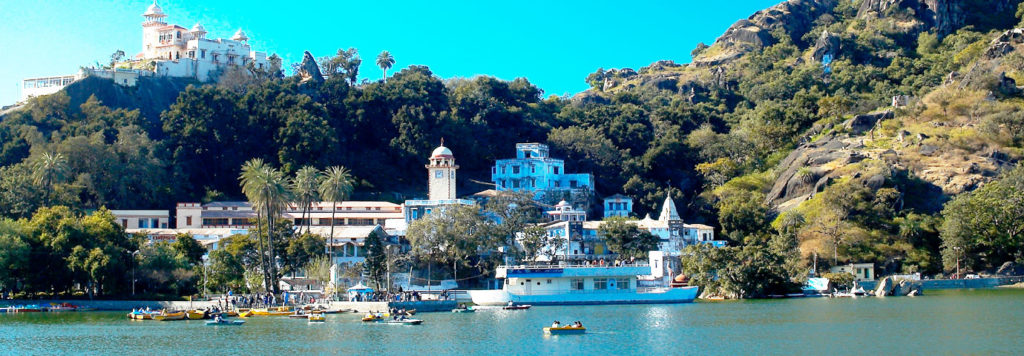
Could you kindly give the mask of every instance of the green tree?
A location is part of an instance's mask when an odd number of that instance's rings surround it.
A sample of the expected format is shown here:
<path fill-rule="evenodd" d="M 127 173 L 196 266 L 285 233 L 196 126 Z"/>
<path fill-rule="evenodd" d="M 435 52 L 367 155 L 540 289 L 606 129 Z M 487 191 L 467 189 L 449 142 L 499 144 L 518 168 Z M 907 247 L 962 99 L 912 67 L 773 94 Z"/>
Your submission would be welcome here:
<path fill-rule="evenodd" d="M 328 255 L 333 258 L 334 231 L 336 211 L 337 205 L 348 198 L 353 189 L 353 178 L 348 169 L 341 166 L 330 166 L 320 175 L 319 188 L 320 196 L 324 199 L 331 202 L 332 206 L 331 229 L 328 237 L 327 248 Z"/>
<path fill-rule="evenodd" d="M 199 265 L 202 260 L 202 256 L 208 251 L 200 243 L 189 234 L 178 234 L 171 245 L 172 249 L 176 252 L 179 259 L 182 260 L 191 265 Z"/>
<path fill-rule="evenodd" d="M 384 282 L 384 278 L 387 271 L 387 256 L 385 253 L 385 236 L 375 230 L 364 240 L 364 248 L 366 252 L 366 259 L 364 263 L 366 274 L 374 284 L 377 289 L 382 290 L 390 288 L 390 286 L 386 286 Z"/>
<path fill-rule="evenodd" d="M 285 249 L 286 255 L 284 266 L 285 268 L 284 273 L 288 273 L 298 271 L 306 265 L 310 261 L 321 256 L 324 256 L 326 248 L 324 239 L 320 236 L 315 234 L 305 233 L 288 240 L 287 248 Z"/>
<path fill-rule="evenodd" d="M 302 220 L 306 228 L 306 233 L 310 233 L 311 219 L 307 216 L 311 215 L 312 203 L 318 201 L 320 197 L 318 189 L 318 185 L 320 180 L 320 172 L 315 168 L 311 166 L 304 166 L 297 171 L 291 182 L 291 189 L 296 200 L 302 211 Z"/>
<path fill-rule="evenodd" d="M 1016 167 L 998 180 L 990 183 L 972 192 L 961 195 L 948 202 L 942 212 L 944 220 L 941 229 L 943 264 L 947 270 L 954 270 L 958 261 L 969 270 L 979 271 L 994 268 L 1007 261 L 1024 262 L 1024 224 L 1019 223 L 1024 220 L 1024 168 Z"/>
<path fill-rule="evenodd" d="M 606 220 L 599 228 L 597 233 L 603 237 L 605 242 L 610 250 L 618 254 L 623 258 L 633 258 L 642 259 L 646 258 L 649 251 L 657 250 L 659 239 L 648 231 L 640 229 L 635 224 L 620 218 Z"/>
<path fill-rule="evenodd" d="M 46 198 L 46 205 L 50 205 L 54 185 L 60 183 L 70 175 L 67 158 L 59 153 L 44 152 L 35 159 L 34 166 L 35 183 L 42 186 L 47 191 Z"/>
<path fill-rule="evenodd" d="M 475 256 L 486 248 L 495 247 L 495 241 L 487 239 L 487 233 L 491 228 L 481 214 L 478 207 L 457 205 L 445 207 L 437 210 L 411 223 L 407 231 L 407 235 L 413 255 L 427 262 L 429 277 L 431 264 L 436 263 L 451 264 L 456 281 L 458 265 L 467 263 L 470 256 Z"/>
<path fill-rule="evenodd" d="M 281 171 L 265 164 L 259 159 L 252 159 L 244 164 L 239 178 L 243 193 L 247 196 L 252 205 L 257 212 L 258 217 L 262 215 L 266 221 L 267 239 L 267 252 L 268 250 L 265 286 L 267 290 L 278 291 L 277 279 L 278 275 L 276 265 L 274 261 L 277 256 L 274 249 L 276 230 L 276 223 L 287 204 L 291 199 L 286 179 Z"/>
<path fill-rule="evenodd" d="M 383 51 L 377 56 L 376 61 L 377 66 L 381 68 L 384 73 L 382 81 L 386 82 L 386 78 L 387 78 L 386 74 L 387 70 L 391 68 L 395 63 L 393 56 L 387 50 Z"/>

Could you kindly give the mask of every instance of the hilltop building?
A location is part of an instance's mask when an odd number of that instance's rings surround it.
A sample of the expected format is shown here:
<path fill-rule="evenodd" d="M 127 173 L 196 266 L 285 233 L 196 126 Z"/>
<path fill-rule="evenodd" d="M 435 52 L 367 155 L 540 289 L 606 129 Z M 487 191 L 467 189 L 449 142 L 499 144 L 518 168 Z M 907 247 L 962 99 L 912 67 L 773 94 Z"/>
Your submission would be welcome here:
<path fill-rule="evenodd" d="M 405 205 L 405 222 L 409 223 L 444 207 L 455 205 L 475 205 L 474 201 L 470 200 L 457 198 L 456 183 L 456 173 L 459 167 L 455 162 L 454 156 L 451 150 L 444 146 L 443 138 L 440 146 L 433 150 L 426 166 L 428 173 L 428 200 L 406 200 Z"/>
<path fill-rule="evenodd" d="M 534 192 L 536 199 L 556 201 L 566 199 L 573 202 L 575 196 L 584 195 L 588 196 L 593 194 L 594 187 L 592 174 L 586 173 L 575 173 L 571 174 L 566 172 L 564 160 L 550 157 L 548 146 L 540 143 L 516 143 L 516 158 L 506 159 L 498 159 L 492 169 L 492 180 L 498 191 L 527 191 Z"/>
<path fill-rule="evenodd" d="M 232 66 L 250 67 L 260 70 L 269 70 L 270 66 L 266 52 L 254 51 L 248 43 L 249 38 L 241 29 L 237 30 L 231 38 L 207 38 L 208 31 L 198 22 L 189 29 L 178 25 L 168 24 L 166 20 L 167 15 L 158 4 L 154 1 L 142 15 L 145 19 L 142 23 L 142 51 L 127 61 L 115 64 L 113 69 L 85 69 L 74 75 L 31 78 L 24 79 L 21 86 L 23 100 L 36 96 L 52 94 L 72 83 L 88 76 L 97 76 L 114 80 L 117 84 L 125 86 L 134 86 L 139 77 L 156 76 L 192 78 L 201 81 L 210 81 L 217 74 Z"/>

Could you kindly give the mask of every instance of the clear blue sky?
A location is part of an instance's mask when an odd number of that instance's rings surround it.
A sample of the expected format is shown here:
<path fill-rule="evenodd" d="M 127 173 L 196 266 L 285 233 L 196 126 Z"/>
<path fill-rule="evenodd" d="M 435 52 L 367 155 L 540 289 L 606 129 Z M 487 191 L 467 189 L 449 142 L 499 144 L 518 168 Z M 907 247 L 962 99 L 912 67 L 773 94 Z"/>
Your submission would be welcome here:
<path fill-rule="evenodd" d="M 550 94 L 574 94 L 587 88 L 584 78 L 598 68 L 639 68 L 662 59 L 689 62 L 691 50 L 701 41 L 710 44 L 734 22 L 781 0 L 678 1 L 544 1 L 524 0 L 502 1 L 479 0 L 467 1 L 331 1 L 318 4 L 313 1 L 290 1 L 160 0 L 169 22 L 189 28 L 199 20 L 213 38 L 230 37 L 236 29 L 243 28 L 255 49 L 279 54 L 288 63 L 300 61 L 305 49 L 317 57 L 334 54 L 338 48 L 357 47 L 362 57 L 361 78 L 379 79 L 381 72 L 373 62 L 380 50 L 389 50 L 396 60 L 396 70 L 411 65 L 427 65 L 439 77 L 470 77 L 483 74 L 509 80 L 523 76 Z M 0 106 L 16 102 L 21 78 L 75 73 L 79 66 L 108 61 L 109 54 L 120 48 L 131 56 L 141 51 L 141 16 L 151 0 L 78 0 L 72 1 L 0 0 Z"/>

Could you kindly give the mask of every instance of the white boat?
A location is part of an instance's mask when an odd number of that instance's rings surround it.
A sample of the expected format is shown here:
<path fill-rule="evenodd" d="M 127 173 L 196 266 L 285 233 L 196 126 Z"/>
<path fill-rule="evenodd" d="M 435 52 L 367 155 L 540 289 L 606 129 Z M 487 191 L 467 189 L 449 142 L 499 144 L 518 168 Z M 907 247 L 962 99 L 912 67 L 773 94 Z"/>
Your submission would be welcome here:
<path fill-rule="evenodd" d="M 692 302 L 697 297 L 698 287 L 669 288 L 669 287 L 637 288 L 637 277 L 651 274 L 650 266 L 645 264 L 616 266 L 580 265 L 550 266 L 498 266 L 495 277 L 503 281 L 503 288 L 499 290 L 468 290 L 474 304 L 489 306 L 516 304 L 543 305 L 631 304 L 653 304 L 686 303 Z"/>

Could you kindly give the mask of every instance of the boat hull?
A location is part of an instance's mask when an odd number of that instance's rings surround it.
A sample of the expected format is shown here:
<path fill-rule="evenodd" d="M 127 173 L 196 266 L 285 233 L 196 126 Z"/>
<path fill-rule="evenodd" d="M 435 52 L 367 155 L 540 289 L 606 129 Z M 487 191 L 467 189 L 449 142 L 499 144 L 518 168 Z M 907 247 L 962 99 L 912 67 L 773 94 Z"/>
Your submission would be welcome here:
<path fill-rule="evenodd" d="M 556 328 L 548 327 L 544 327 L 543 330 L 545 334 L 556 335 L 564 335 L 583 334 L 587 331 L 585 327 L 562 327 Z"/>
<path fill-rule="evenodd" d="M 614 304 L 660 304 L 691 303 L 697 297 L 698 287 L 684 287 L 682 288 L 673 288 L 660 292 L 642 293 L 632 292 L 586 293 L 574 293 L 531 295 L 516 295 L 503 290 L 474 290 L 468 291 L 474 303 L 478 305 L 497 306 L 506 305 L 510 302 L 517 304 L 542 305 L 591 305 Z"/>

